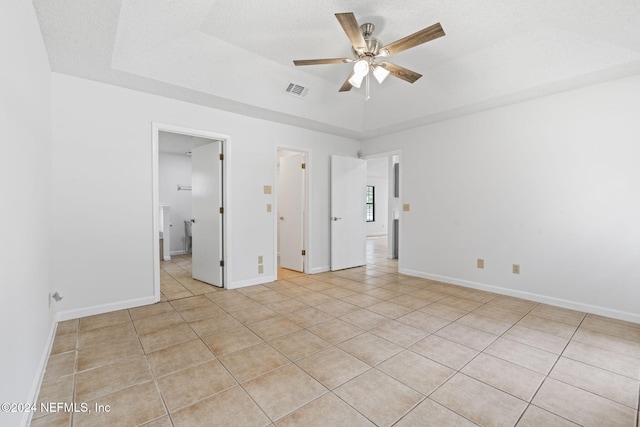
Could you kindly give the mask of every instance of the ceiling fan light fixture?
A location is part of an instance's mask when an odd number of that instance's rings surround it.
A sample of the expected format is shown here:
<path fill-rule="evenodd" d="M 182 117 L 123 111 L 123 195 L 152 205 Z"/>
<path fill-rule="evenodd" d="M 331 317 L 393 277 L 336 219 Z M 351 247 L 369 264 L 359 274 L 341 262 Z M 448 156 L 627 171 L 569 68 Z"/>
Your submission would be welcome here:
<path fill-rule="evenodd" d="M 364 75 L 359 75 L 354 73 L 349 79 L 348 81 L 350 85 L 356 88 L 360 88 L 363 80 L 366 74 Z"/>
<path fill-rule="evenodd" d="M 360 76 L 364 77 L 369 71 L 369 65 L 367 61 L 362 59 L 355 62 L 354 67 L 354 74 Z"/>
<path fill-rule="evenodd" d="M 382 84 L 387 77 L 387 76 L 391 73 L 382 66 L 378 65 L 374 65 L 373 67 L 373 71 L 372 72 L 379 84 Z"/>
<path fill-rule="evenodd" d="M 364 78 L 368 73 L 370 68 L 369 63 L 363 59 L 358 60 L 354 63 L 353 74 L 350 79 L 349 77 L 349 82 L 353 87 L 360 88 L 361 85 Z"/>

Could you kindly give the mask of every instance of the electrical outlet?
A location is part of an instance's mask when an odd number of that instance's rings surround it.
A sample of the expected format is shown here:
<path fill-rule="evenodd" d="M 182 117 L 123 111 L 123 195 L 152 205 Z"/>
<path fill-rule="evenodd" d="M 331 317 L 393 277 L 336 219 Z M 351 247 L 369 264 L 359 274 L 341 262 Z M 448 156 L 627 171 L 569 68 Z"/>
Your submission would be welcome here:
<path fill-rule="evenodd" d="M 264 272 L 264 266 L 262 265 L 258 265 L 258 274 L 263 274 Z"/>
<path fill-rule="evenodd" d="M 477 268 L 480 269 L 484 269 L 484 260 L 482 259 L 477 259 Z"/>
<path fill-rule="evenodd" d="M 258 256 L 258 264 L 263 264 L 263 256 Z"/>
<path fill-rule="evenodd" d="M 272 212 L 272 206 L 271 204 L 267 204 L 266 206 L 266 210 L 268 213 Z"/>
<path fill-rule="evenodd" d="M 520 274 L 520 265 L 518 264 L 513 264 L 512 269 L 513 274 Z"/>

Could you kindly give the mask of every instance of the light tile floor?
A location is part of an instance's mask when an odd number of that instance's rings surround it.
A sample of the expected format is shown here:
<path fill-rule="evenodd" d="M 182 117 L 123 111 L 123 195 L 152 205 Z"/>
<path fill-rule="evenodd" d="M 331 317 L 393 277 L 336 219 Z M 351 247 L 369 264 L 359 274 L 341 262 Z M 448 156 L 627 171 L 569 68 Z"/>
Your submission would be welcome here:
<path fill-rule="evenodd" d="M 385 238 L 369 239 L 367 267 L 308 276 L 284 270 L 276 282 L 232 291 L 216 289 L 190 278 L 190 258 L 181 256 L 162 264 L 162 303 L 59 323 L 38 401 L 42 402 L 76 402 L 92 412 L 36 413 L 31 426 L 294 426 L 476 426 L 637 426 L 640 379 L 640 325 L 399 274 L 396 261 L 385 259 Z"/>

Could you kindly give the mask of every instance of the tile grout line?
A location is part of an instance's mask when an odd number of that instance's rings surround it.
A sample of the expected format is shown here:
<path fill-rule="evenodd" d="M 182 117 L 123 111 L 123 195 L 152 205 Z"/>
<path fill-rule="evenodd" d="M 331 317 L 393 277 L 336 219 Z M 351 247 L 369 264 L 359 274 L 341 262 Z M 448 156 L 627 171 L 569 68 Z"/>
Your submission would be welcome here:
<path fill-rule="evenodd" d="M 381 300 L 380 302 L 388 302 L 394 304 L 399 304 L 391 301 L 394 298 L 411 294 L 420 290 L 433 289 L 437 282 L 431 283 L 421 287 L 414 287 L 412 284 L 402 285 L 402 280 L 403 276 L 397 273 L 386 271 L 383 269 L 389 269 L 392 267 L 386 267 L 379 269 L 373 267 L 365 266 L 373 271 L 380 272 L 380 274 L 369 275 L 365 275 L 364 271 L 355 272 L 350 277 L 345 274 L 335 276 L 337 280 L 332 283 L 324 281 L 330 278 L 328 275 L 317 282 L 326 283 L 332 287 L 315 290 L 302 285 L 296 285 L 307 289 L 311 293 L 319 293 L 331 298 L 330 302 L 335 301 L 348 302 L 342 300 L 349 297 L 349 295 L 340 298 L 334 297 L 330 294 L 324 294 L 325 291 L 336 289 L 347 289 L 359 295 L 368 295 L 363 291 L 356 291 L 342 283 L 336 283 L 342 281 L 360 283 L 368 286 L 372 286 L 369 291 L 377 289 L 386 289 L 393 291 L 392 287 L 401 285 L 402 292 L 399 292 L 397 296 Z M 426 395 L 418 391 L 424 398 L 407 410 L 395 423 L 402 419 L 412 412 L 416 407 L 425 401 L 452 378 L 458 374 L 467 375 L 460 372 L 474 360 L 476 360 L 481 353 L 486 354 L 485 351 L 498 339 L 503 338 L 509 340 L 504 335 L 521 322 L 523 318 L 532 313 L 542 303 L 537 303 L 517 320 L 511 323 L 511 326 L 500 334 L 495 334 L 496 338 L 489 344 L 484 346 L 482 350 L 472 349 L 477 353 L 470 359 L 455 371 L 451 376 L 436 388 Z M 337 345 L 330 342 L 330 346 L 313 352 L 295 360 L 287 356 L 276 348 L 268 341 L 260 336 L 262 343 L 266 343 L 270 348 L 286 359 L 289 363 L 266 372 L 272 372 L 285 366 L 292 364 L 304 372 L 327 389 L 326 392 L 277 419 L 279 420 L 298 410 L 308 404 L 330 393 L 337 397 L 355 411 L 368 419 L 367 417 L 355 408 L 347 403 L 334 393 L 334 391 L 325 386 L 312 375 L 300 367 L 296 362 L 300 360 L 332 347 L 340 349 Z M 582 319 L 564 345 L 559 354 L 552 352 L 556 357 L 551 367 L 544 376 L 544 377 L 527 403 L 527 404 L 517 421 L 518 423 L 527 411 L 529 407 L 534 406 L 532 403 L 547 379 L 550 378 L 551 373 L 558 363 L 570 344 L 572 343 L 575 336 L 583 325 L 587 316 L 583 315 Z M 441 301 L 446 298 L 453 297 L 471 301 L 482 302 L 467 298 L 467 295 L 461 295 L 465 290 L 460 287 L 450 288 L 455 291 L 440 298 L 434 301 L 429 301 L 426 305 L 417 308 L 402 306 L 412 310 L 400 316 L 392 317 L 368 309 L 371 306 L 365 307 L 357 306 L 357 310 L 366 310 L 367 312 L 376 314 L 385 317 L 385 322 L 397 321 L 410 327 L 414 327 L 397 319 L 406 315 L 417 312 L 426 307 Z M 174 423 L 163 396 L 159 388 L 156 375 L 151 368 L 147 353 L 142 345 L 138 331 L 134 322 L 130 311 L 128 311 L 129 319 L 132 325 L 144 354 L 147 367 L 151 372 L 157 392 L 159 393 L 169 420 L 172 425 Z M 453 320 L 445 319 L 448 323 L 432 332 L 428 332 L 426 336 L 417 341 L 417 342 L 433 335 L 445 340 L 450 341 L 459 345 L 466 346 L 466 345 L 435 334 L 443 329 L 458 321 L 462 318 L 471 314 L 488 305 L 492 301 L 499 297 L 499 295 L 483 303 L 479 306 L 469 311 L 463 309 L 466 313 Z M 79 358 L 80 328 L 78 323 L 76 334 L 76 343 L 73 374 L 72 396 L 75 397 L 76 389 L 76 383 L 78 371 Z M 207 294 L 214 294 L 214 291 L 206 293 L 195 293 L 181 283 L 173 276 L 167 273 L 172 279 L 176 281 L 192 295 L 177 299 L 175 300 L 186 299 L 203 295 L 210 301 L 218 307 L 225 313 L 235 318 L 230 312 L 218 305 L 213 299 L 208 297 Z M 190 329 L 201 343 L 211 352 L 216 360 L 220 359 L 213 352 L 204 342 L 204 338 L 197 334 L 189 322 L 187 322 L 180 312 L 175 309 L 171 303 L 172 299 L 167 301 L 184 322 L 188 324 Z M 301 326 L 301 330 L 313 334 L 321 339 L 323 338 L 308 330 L 311 327 L 334 320 L 339 320 L 344 321 L 340 316 L 336 316 L 330 313 L 326 313 L 332 318 L 322 322 L 307 326 L 302 326 L 294 322 L 299 326 Z M 237 380 L 225 365 L 219 362 L 225 369 L 228 374 L 235 379 L 237 384 L 251 399 L 256 406 L 264 413 L 264 411 L 244 388 L 242 384 Z M 369 367 L 365 372 L 361 373 L 355 377 L 348 380 L 334 388 L 335 389 L 364 374 L 374 369 L 383 375 L 390 376 L 377 368 L 383 361 L 374 366 L 369 365 Z M 392 276 L 394 281 L 377 285 L 368 285 L 367 280 L 386 277 L 389 276 L 387 280 L 392 280 Z M 257 292 L 250 295 L 241 294 L 263 307 L 269 308 L 268 303 L 264 304 L 253 298 L 262 293 Z M 425 356 L 422 356 L 409 348 L 417 343 L 414 343 L 408 346 L 399 345 L 401 347 L 400 353 L 404 351 L 408 351 L 430 360 L 433 360 Z M 376 327 L 365 330 L 356 336 L 366 333 L 370 334 L 385 341 L 390 342 L 395 345 L 398 345 L 381 336 L 375 334 L 370 331 Z M 639 391 L 638 400 L 635 410 L 635 425 L 638 427 L 639 417 L 638 412 L 640 405 L 640 393 Z M 271 309 L 280 317 L 290 320 L 287 315 L 289 313 L 284 313 Z M 288 299 L 299 301 L 297 296 L 292 296 L 284 292 L 280 292 Z M 234 387 L 233 386 L 213 394 L 202 399 L 200 401 L 221 393 Z M 559 336 L 541 329 L 531 328 L 533 330 L 555 336 Z M 554 322 L 565 323 L 561 320 L 558 320 L 544 316 L 538 316 Z M 249 326 L 256 322 L 248 324 L 240 322 L 241 326 L 253 332 Z M 273 289 L 265 285 L 265 291 L 279 292 L 280 290 Z M 487 332 L 481 329 L 472 326 L 464 325 L 472 329 L 482 332 Z M 585 390 L 586 391 L 600 397 L 616 402 L 599 394 Z M 416 391 L 415 389 L 402 381 L 396 380 L 405 386 Z M 433 401 L 437 404 L 446 408 L 456 414 L 456 412 L 440 403 Z M 262 373 L 256 377 L 248 379 L 245 383 L 250 381 L 267 373 Z M 178 408 L 181 410 L 198 402 L 192 402 L 182 408 Z M 286 336 L 297 331 L 272 338 L 275 339 Z M 528 345 L 530 344 L 520 343 L 523 345 L 537 349 L 538 347 Z M 510 363 L 514 363 L 497 356 L 492 356 Z M 480 381 L 482 383 L 498 390 L 503 391 L 484 382 Z M 585 362 L 580 362 L 590 366 L 599 367 Z M 477 313 L 478 315 L 492 319 L 491 317 L 485 316 L 481 313 Z M 388 360 L 398 354 L 397 353 L 384 360 Z M 265 413 L 266 418 L 273 422 L 269 416 Z M 434 359 L 434 362 L 442 365 L 443 364 Z M 317 310 L 316 306 L 308 306 Z M 420 328 L 416 328 L 423 332 L 427 332 Z M 71 418 L 72 426 L 73 424 L 73 414 Z M 439 316 L 426 313 L 432 316 L 439 317 Z M 513 396 L 511 393 L 503 392 L 509 395 Z M 449 306 L 458 309 L 455 305 Z M 350 336 L 347 340 L 354 338 Z M 139 385 L 135 384 L 129 388 Z M 145 421 L 147 423 L 155 420 Z M 179 267 L 187 271 L 182 266 Z M 581 387 L 576 388 L 583 390 Z M 609 335 L 607 332 L 603 334 Z M 357 356 L 353 356 L 360 360 Z M 564 419 L 566 418 L 556 415 Z M 516 363 L 513 364 L 520 366 Z M 599 368 L 602 369 L 608 370 L 604 368 Z M 550 411 L 548 413 L 554 413 Z M 519 399 L 516 395 L 515 397 Z"/>
<path fill-rule="evenodd" d="M 266 344 L 272 349 L 286 359 L 289 363 L 270 370 L 266 372 L 264 372 L 257 376 L 249 378 L 242 383 L 229 369 L 222 361 L 221 362 L 216 354 L 211 351 L 203 340 L 202 337 L 198 337 L 209 350 L 229 374 L 237 382 L 237 386 L 241 388 L 243 391 L 259 409 L 265 416 L 269 420 L 273 423 L 275 422 L 265 411 L 245 388 L 243 384 L 248 382 L 263 375 L 265 375 L 276 370 L 284 367 L 291 364 L 297 367 L 302 370 L 302 368 L 298 367 L 293 361 L 281 352 L 276 348 L 272 346 L 269 342 L 259 335 L 254 332 L 248 325 L 251 324 L 245 324 L 241 322 L 242 326 L 250 330 L 259 337 L 262 341 L 262 343 L 256 344 L 254 346 L 246 347 L 249 348 L 254 347 L 261 344 Z M 233 317 L 234 316 L 222 307 L 215 303 L 215 301 L 210 301 L 214 304 L 224 311 L 224 312 Z M 231 353 L 224 355 L 228 356 L 243 350 L 245 349 L 241 349 Z M 226 391 L 226 390 L 215 393 L 217 394 Z M 296 408 L 293 412 L 294 412 L 300 408 Z M 248 297 L 257 302 L 257 301 L 250 297 Z M 285 336 L 289 334 L 287 334 L 281 335 Z M 260 323 L 259 322 L 252 322 L 254 323 Z M 188 407 L 193 404 L 192 402 Z M 307 372 L 304 369 L 303 372 Z M 279 313 L 280 316 L 284 317 Z M 283 417 L 287 415 L 286 413 Z M 318 381 L 315 378 L 313 379 Z M 275 338 L 279 338 L 280 336 Z M 269 319 L 264 319 L 267 320 Z"/>
<path fill-rule="evenodd" d="M 435 335 L 435 333 L 444 328 L 445 328 L 470 313 L 474 312 L 480 308 L 484 306 L 493 300 L 498 297 L 495 297 L 485 302 L 473 310 L 455 320 L 450 321 L 448 324 L 443 326 L 430 334 L 431 335 Z M 533 306 L 525 313 L 521 315 L 519 320 L 515 322 L 513 322 L 511 326 L 500 335 L 499 336 L 498 334 L 496 339 L 503 336 L 506 332 L 512 328 L 521 320 L 539 305 L 539 303 Z M 475 355 L 475 356 L 466 363 L 460 369 L 456 371 L 456 373 L 460 373 L 464 375 L 461 371 L 466 366 L 470 363 L 482 353 L 484 353 L 484 349 L 480 351 Z M 435 391 L 441 387 L 451 379 L 451 378 L 456 375 L 454 374 L 450 377 L 423 399 L 422 398 L 421 402 L 427 399 L 429 395 L 433 394 Z M 448 296 L 445 296 L 422 307 L 425 307 L 431 304 L 446 298 L 450 296 L 454 296 L 464 291 L 465 290 L 461 290 L 459 291 L 454 293 Z M 414 312 L 420 310 L 421 307 L 404 314 L 406 315 Z M 404 350 L 413 351 L 408 348 L 401 346 Z M 528 407 L 530 402 L 526 402 L 529 404 L 527 406 L 521 415 L 522 416 Z M 407 413 L 403 415 L 403 417 L 414 409 L 415 408 L 411 408 Z M 390 320 L 396 320 L 397 322 L 396 318 L 389 318 L 388 316 L 384 316 L 386 317 Z M 481 381 L 483 383 L 494 388 L 496 388 L 489 384 L 487 384 Z M 408 385 L 401 383 L 403 384 L 408 387 L 409 387 L 414 390 L 417 391 Z M 401 295 L 406 295 L 412 293 L 410 292 L 408 293 L 404 293 Z M 516 396 L 514 396 L 509 393 L 506 393 L 514 397 L 520 399 Z M 485 332 L 487 331 L 480 330 L 478 331 Z M 464 299 L 468 299 L 466 298 L 460 297 L 460 298 Z M 375 365 L 372 369 L 376 369 Z M 379 337 L 379 338 L 384 339 L 383 337 Z M 373 312 L 370 310 L 366 310 L 371 312 Z M 475 329 L 477 328 L 473 328 L 471 325 L 471 328 Z M 369 332 L 370 334 L 369 330 L 364 332 Z M 496 390 L 503 391 L 499 389 L 498 389 Z M 390 301 L 388 300 L 383 300 L 386 301 Z M 443 319 L 446 320 L 450 320 L 448 319 Z M 403 316 L 399 316 L 397 317 L 401 317 Z M 450 410 L 452 409 L 446 408 Z M 487 346 L 486 345 L 485 350 Z"/>
<path fill-rule="evenodd" d="M 636 407 L 636 427 L 640 427 L 640 383 L 638 386 L 638 399 Z"/>
<path fill-rule="evenodd" d="M 555 361 L 544 376 L 543 380 L 540 383 L 531 396 L 524 410 L 514 425 L 517 425 L 520 421 L 524 415 L 531 406 L 533 401 L 549 376 L 549 375 L 553 370 L 563 353 L 566 348 L 570 343 L 573 337 L 579 328 L 579 324 L 575 329 L 571 336 L 567 341 L 561 352 L 557 355 Z M 521 318 L 516 324 L 533 311 L 537 307 L 541 305 L 538 303 Z M 562 416 L 549 411 L 547 411 L 561 418 L 566 419 Z M 581 320 L 580 324 L 583 322 Z M 583 318 L 584 321 L 584 315 Z"/>
<path fill-rule="evenodd" d="M 131 312 L 128 310 L 135 333 L 141 348 L 144 355 L 145 361 L 149 370 L 151 374 L 154 385 L 162 403 L 165 413 L 173 427 L 174 424 L 170 414 L 165 398 L 158 384 L 157 377 L 155 373 L 152 368 L 148 358 L 148 354 L 144 347 L 134 321 L 131 316 Z M 154 420 L 147 420 L 145 424 L 149 422 Z M 163 418 L 161 417 L 155 418 L 157 419 Z M 152 315 L 148 317 L 153 317 Z"/>
<path fill-rule="evenodd" d="M 557 355 L 556 359 L 542 381 L 537 388 L 532 396 L 528 405 L 527 409 L 529 408 L 542 387 L 550 376 L 551 373 L 555 367 L 562 356 L 562 355 L 571 342 L 573 338 L 579 329 L 583 322 L 586 317 L 586 313 L 580 322 L 563 348 L 561 352 Z M 565 417 L 552 411 L 545 408 L 541 408 L 563 419 L 567 420 Z M 568 420 L 569 421 L 573 422 L 572 420 Z M 520 416 L 524 415 L 524 413 Z"/>
<path fill-rule="evenodd" d="M 570 357 L 563 356 L 564 352 L 569 345 L 572 341 L 574 337 L 578 332 L 583 323 L 588 317 L 588 313 L 585 314 L 574 332 L 568 342 L 563 349 L 557 360 L 552 368 L 549 372 L 549 375 L 561 357 L 565 357 L 566 359 L 575 360 Z M 625 404 L 612 399 L 606 396 L 600 394 L 566 382 L 558 379 L 552 378 L 556 381 L 558 381 L 575 388 L 579 389 L 607 400 L 614 403 L 627 407 L 630 407 Z M 574 361 L 598 369 L 606 371 L 613 374 L 632 379 L 632 378 L 626 376 L 595 365 L 577 360 Z M 638 406 L 635 408 L 637 412 L 639 408 L 640 404 L 640 380 L 638 386 L 639 387 Z M 611 335 L 604 333 L 604 335 L 611 336 Z M 616 353 L 620 353 L 619 351 L 613 351 Z M 586 325 L 585 329 L 589 329 Z M 603 347 L 596 346 L 595 347 L 601 348 Z M 638 417 L 637 413 L 636 416 Z"/>
<path fill-rule="evenodd" d="M 505 334 L 536 307 L 540 304 L 536 304 L 524 314 L 506 330 L 489 344 L 481 350 L 461 367 L 445 381 L 430 393 L 427 397 L 428 398 L 449 382 L 452 378 L 458 374 L 469 376 L 461 371 L 481 354 L 485 354 L 484 351 L 494 342 L 499 338 L 503 338 Z M 521 400 L 527 404 L 522 412 L 514 424 L 514 427 L 518 423 L 530 405 L 530 402 L 535 395 L 531 397 L 530 401 L 525 401 L 514 395 L 485 382 L 470 376 L 469 377 L 499 391 L 507 394 L 517 399 Z M 445 406 L 434 400 L 434 401 L 450 411 L 466 419 L 467 418 L 452 409 Z M 493 298 L 470 312 L 474 312 L 489 303 Z M 453 323 L 463 317 L 462 315 L 461 317 L 434 332 L 433 334 Z M 463 344 L 452 341 L 452 342 L 463 345 Z M 504 362 L 513 363 L 506 360 Z M 448 338 L 440 337 L 446 339 Z M 513 364 L 519 366 L 521 365 Z M 505 360 L 500 358 L 498 359 Z"/>
<path fill-rule="evenodd" d="M 164 394 L 162 392 L 158 384 L 158 378 L 153 370 L 147 357 L 149 353 L 145 351 L 136 329 L 136 334 L 140 342 L 148 366 L 153 377 L 153 381 L 160 396 L 168 418 L 172 425 L 174 427 L 173 415 L 177 412 L 225 391 L 232 389 L 234 386 L 228 388 L 204 397 L 203 398 L 176 409 L 175 411 L 170 411 L 167 405 Z M 220 364 L 236 381 L 236 386 L 240 385 L 239 383 L 228 370 L 226 366 L 218 360 L 218 358 L 209 348 L 200 336 L 196 332 L 177 309 L 168 301 L 174 312 L 178 314 L 183 321 L 193 331 L 197 338 L 213 356 L 213 360 L 217 360 Z M 192 367 L 201 365 L 209 361 L 204 361 L 204 362 L 166 374 L 166 376 L 172 375 L 178 372 L 183 371 Z M 199 295 L 194 295 L 189 297 L 181 298 L 182 299 L 197 297 Z M 160 351 L 173 346 L 169 346 L 160 349 L 154 351 Z M 152 421 L 154 420 L 148 420 L 145 424 Z M 160 316 L 167 313 L 163 313 L 158 316 Z M 183 343 L 174 345 L 180 345 L 185 343 Z M 195 339 L 190 341 L 197 341 Z M 153 315 L 148 317 L 154 317 Z M 159 417 L 158 419 L 163 417 Z M 135 329 L 135 322 L 134 327 Z"/>
<path fill-rule="evenodd" d="M 369 419 L 368 417 L 346 402 L 339 396 L 334 393 L 334 390 L 330 389 L 323 384 L 316 378 L 313 375 L 302 368 L 293 360 L 289 358 L 285 355 L 279 352 L 281 354 L 292 364 L 303 371 L 304 372 L 325 388 L 328 391 L 317 397 L 309 402 L 307 402 L 301 406 L 293 410 L 279 418 L 277 419 L 281 419 L 305 406 L 314 401 L 329 393 L 331 393 L 342 401 L 355 411 L 367 419 Z M 369 369 L 350 379 L 344 383 L 336 387 L 336 388 L 356 378 L 357 378 L 365 373 L 370 371 L 371 369 L 375 369 L 375 367 L 370 365 L 364 361 L 361 361 L 364 363 L 368 365 Z M 302 358 L 298 359 L 299 360 L 309 357 L 319 352 L 333 347 L 337 348 L 341 350 L 336 344 L 331 344 L 330 346 L 307 355 Z M 334 315 L 330 313 L 326 313 L 333 317 L 333 319 L 325 320 L 327 321 L 323 322 L 317 323 L 320 324 L 333 320 L 337 319 L 340 320 L 340 317 Z M 309 331 L 308 328 L 311 327 L 318 325 L 314 324 L 307 327 L 302 327 L 301 331 L 302 330 L 306 331 L 316 336 L 318 336 L 312 333 L 314 332 Z M 270 342 L 265 341 L 263 338 L 263 342 L 265 342 L 273 348 L 273 347 Z M 368 332 L 367 330 L 363 330 L 362 333 L 357 335 L 358 336 Z M 341 299 L 339 298 L 334 298 L 332 297 L 334 300 L 341 301 Z M 280 367 L 270 371 L 268 372 L 272 372 L 283 367 Z M 337 288 L 340 286 L 335 286 L 332 288 L 326 288 L 329 289 Z M 414 409 L 415 405 L 414 407 L 410 408 L 408 412 L 407 413 Z M 287 317 L 285 316 L 280 313 L 277 313 L 280 315 L 285 318 Z M 276 420 L 270 420 L 273 422 L 278 421 Z M 290 334 L 285 334 L 281 336 L 285 336 Z M 379 337 L 383 340 L 385 338 Z M 246 325 L 244 326 L 248 327 L 250 326 Z M 280 337 L 276 337 L 273 339 L 275 339 Z M 351 339 L 355 337 L 352 337 L 348 339 Z M 274 350 L 278 351 L 278 350 L 274 348 Z M 252 379 L 250 379 L 246 381 L 250 381 Z M 296 333 L 297 331 L 296 332 L 292 332 L 292 333 Z M 322 291 L 318 292 L 322 293 Z M 257 323 L 259 322 L 255 322 L 253 323 Z M 322 337 L 318 338 L 322 339 Z M 254 401 L 256 404 L 258 403 Z M 248 391 L 247 394 L 249 394 Z M 315 292 L 317 291 L 312 291 Z M 311 307 L 314 308 L 316 307 Z M 392 320 L 394 319 L 389 319 Z M 297 325 L 300 326 L 302 325 Z M 260 374 L 263 375 L 265 374 Z"/>
<path fill-rule="evenodd" d="M 76 388 L 78 361 L 79 357 L 80 323 L 79 318 L 77 322 L 76 339 L 75 357 L 74 364 L 73 374 L 72 397 L 72 401 L 76 402 L 75 401 L 76 395 Z M 71 412 L 70 421 L 72 427 L 74 423 L 74 419 L 75 415 L 74 412 Z"/>

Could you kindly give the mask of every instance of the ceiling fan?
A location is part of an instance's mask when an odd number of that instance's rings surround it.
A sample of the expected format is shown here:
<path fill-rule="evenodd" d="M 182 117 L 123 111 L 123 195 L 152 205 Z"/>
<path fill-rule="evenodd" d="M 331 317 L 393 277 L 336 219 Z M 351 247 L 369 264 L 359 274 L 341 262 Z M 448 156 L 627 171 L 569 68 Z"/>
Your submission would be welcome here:
<path fill-rule="evenodd" d="M 381 85 L 389 74 L 408 82 L 413 83 L 423 75 L 384 60 L 378 62 L 378 59 L 388 57 L 392 55 L 446 35 L 439 22 L 387 45 L 383 45 L 380 41 L 372 36 L 375 26 L 370 23 L 359 25 L 353 13 L 347 13 L 336 13 L 335 15 L 350 41 L 354 58 L 338 58 L 297 60 L 293 61 L 296 66 L 316 65 L 323 64 L 355 63 L 351 74 L 340 88 L 339 92 L 349 91 L 353 87 L 359 88 L 365 79 L 367 92 L 366 99 L 369 99 L 369 70 Z"/>

